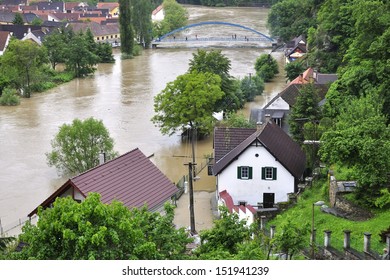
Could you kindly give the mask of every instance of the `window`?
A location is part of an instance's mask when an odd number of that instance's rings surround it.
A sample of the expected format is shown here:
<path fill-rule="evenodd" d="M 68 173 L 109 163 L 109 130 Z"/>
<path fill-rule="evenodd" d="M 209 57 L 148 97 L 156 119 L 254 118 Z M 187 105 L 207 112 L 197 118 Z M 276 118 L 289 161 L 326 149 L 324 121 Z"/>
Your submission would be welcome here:
<path fill-rule="evenodd" d="M 277 178 L 277 168 L 271 167 L 263 167 L 262 170 L 262 179 L 265 180 L 276 180 Z"/>
<path fill-rule="evenodd" d="M 252 179 L 252 167 L 246 166 L 239 166 L 237 172 L 237 178 L 245 180 Z"/>

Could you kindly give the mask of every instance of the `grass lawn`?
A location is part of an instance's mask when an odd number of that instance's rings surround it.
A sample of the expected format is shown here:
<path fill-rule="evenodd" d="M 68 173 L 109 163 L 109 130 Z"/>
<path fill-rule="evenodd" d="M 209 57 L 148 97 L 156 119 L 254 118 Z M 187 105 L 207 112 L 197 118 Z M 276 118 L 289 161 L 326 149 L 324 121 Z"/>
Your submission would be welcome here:
<path fill-rule="evenodd" d="M 382 255 L 382 251 L 386 244 L 382 242 L 379 233 L 390 227 L 390 210 L 376 210 L 373 218 L 365 221 L 352 221 L 322 212 L 319 207 L 315 207 L 314 212 L 314 224 L 317 231 L 316 238 L 316 244 L 324 245 L 324 230 L 332 230 L 331 239 L 331 246 L 339 250 L 343 250 L 344 230 L 351 230 L 351 247 L 356 250 L 362 252 L 364 244 L 364 233 L 371 233 L 371 249 Z M 306 189 L 298 198 L 297 204 L 289 209 L 283 212 L 274 219 L 268 222 L 268 226 L 276 225 L 276 233 L 279 227 L 280 229 L 282 224 L 289 220 L 300 227 L 305 227 L 308 229 L 306 238 L 308 249 L 310 242 L 310 232 L 312 221 L 312 204 L 318 201 L 325 201 L 329 206 L 328 193 L 328 183 L 326 179 L 322 179 L 314 182 L 313 187 Z"/>

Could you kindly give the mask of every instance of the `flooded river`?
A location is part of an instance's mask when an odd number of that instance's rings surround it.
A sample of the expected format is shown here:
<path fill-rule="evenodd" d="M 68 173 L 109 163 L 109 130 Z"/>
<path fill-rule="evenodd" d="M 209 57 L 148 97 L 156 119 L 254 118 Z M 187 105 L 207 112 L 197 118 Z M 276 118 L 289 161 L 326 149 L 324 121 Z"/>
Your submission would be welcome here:
<path fill-rule="evenodd" d="M 101 119 L 115 141 L 115 150 L 122 154 L 138 147 L 147 156 L 152 155 L 151 160 L 175 183 L 184 175 L 188 173 L 185 163 L 191 162 L 191 145 L 187 142 L 182 142 L 178 135 L 170 136 L 163 136 L 150 120 L 153 115 L 153 97 L 164 89 L 166 84 L 187 71 L 189 59 L 196 50 L 195 46 L 187 48 L 166 48 L 145 50 L 141 55 L 130 60 L 120 61 L 120 53 L 115 51 L 115 63 L 100 65 L 94 76 L 83 79 L 77 79 L 41 94 L 33 94 L 30 99 L 22 99 L 21 105 L 14 107 L 0 107 L 0 221 L 3 229 L 10 228 L 31 211 L 69 178 L 59 177 L 55 169 L 47 165 L 45 153 L 51 150 L 50 142 L 62 124 L 71 123 L 74 118 L 84 119 L 90 117 Z M 191 23 L 212 20 L 226 21 L 243 25 L 267 34 L 265 26 L 268 10 L 257 8 L 211 8 L 188 6 Z M 254 62 L 261 53 L 269 53 L 271 49 L 223 47 L 221 52 L 231 60 L 231 76 L 242 77 L 254 72 Z M 273 82 L 267 84 L 263 95 L 256 98 L 254 102 L 248 103 L 241 112 L 248 117 L 250 108 L 262 106 L 285 86 L 283 71 Z M 204 156 L 212 153 L 212 138 L 196 142 L 196 157 L 197 163 L 204 161 Z M 194 186 L 195 190 L 215 191 L 215 179 L 203 172 Z M 279 62 L 281 70 L 284 66 L 282 53 L 271 53 Z M 199 26 L 199 30 L 190 30 L 189 36 L 195 32 L 199 36 L 206 36 L 206 31 Z M 209 32 L 220 32 L 221 26 L 203 27 Z M 227 30 L 239 34 L 241 30 Z"/>

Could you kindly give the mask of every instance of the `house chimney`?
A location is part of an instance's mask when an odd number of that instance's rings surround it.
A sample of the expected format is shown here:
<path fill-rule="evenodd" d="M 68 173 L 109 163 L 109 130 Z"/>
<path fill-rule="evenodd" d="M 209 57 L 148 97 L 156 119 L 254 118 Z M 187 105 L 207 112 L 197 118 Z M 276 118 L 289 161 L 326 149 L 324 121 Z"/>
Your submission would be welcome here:
<path fill-rule="evenodd" d="M 261 128 L 263 123 L 262 122 L 258 122 L 256 123 L 257 131 L 261 130 Z"/>
<path fill-rule="evenodd" d="M 270 114 L 266 114 L 265 117 L 265 124 L 267 124 L 270 120 L 271 119 L 271 115 Z"/>
<path fill-rule="evenodd" d="M 99 154 L 99 163 L 100 165 L 105 163 L 106 159 L 106 155 L 105 152 L 101 151 Z"/>

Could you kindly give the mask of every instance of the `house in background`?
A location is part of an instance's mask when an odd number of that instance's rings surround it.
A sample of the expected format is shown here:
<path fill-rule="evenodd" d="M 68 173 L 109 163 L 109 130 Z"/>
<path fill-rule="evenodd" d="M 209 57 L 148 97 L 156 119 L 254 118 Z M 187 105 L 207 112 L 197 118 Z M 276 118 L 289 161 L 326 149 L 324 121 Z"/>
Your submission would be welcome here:
<path fill-rule="evenodd" d="M 298 192 L 298 182 L 302 178 L 306 165 L 306 157 L 300 146 L 296 143 L 276 124 L 268 118 L 264 124 L 258 125 L 258 129 L 216 127 L 214 131 L 214 150 L 215 162 L 212 168 L 214 174 L 217 178 L 217 201 L 227 205 L 229 209 L 240 208 L 242 212 L 253 212 L 253 208 L 259 210 L 266 208 L 274 208 L 275 204 L 289 201 L 289 194 Z M 232 201 L 226 204 L 230 196 Z"/>
<path fill-rule="evenodd" d="M 3 55 L 8 46 L 10 40 L 12 35 L 12 32 L 6 31 L 0 31 L 0 56 Z"/>
<path fill-rule="evenodd" d="M 329 87 L 329 86 L 332 82 L 336 81 L 338 77 L 337 74 L 326 74 L 320 73 L 314 69 L 310 67 L 307 69 L 297 77 L 288 84 L 306 84 L 310 83 L 318 85 L 325 85 Z"/>
<path fill-rule="evenodd" d="M 262 108 L 255 108 L 251 110 L 250 117 L 250 121 L 257 123 L 265 121 L 265 115 L 270 115 L 273 121 L 282 128 L 285 132 L 289 132 L 288 118 L 292 108 L 294 107 L 297 98 L 300 94 L 303 87 L 307 84 L 312 84 L 316 90 L 319 96 L 319 106 L 324 102 L 326 94 L 332 82 L 337 80 L 337 74 L 325 74 L 319 73 L 311 68 L 309 68 L 295 79 L 289 83 L 287 87 L 273 98 Z"/>
<path fill-rule="evenodd" d="M 65 197 L 69 196 L 78 201 L 83 201 L 90 192 L 100 193 L 102 202 L 108 204 L 115 200 L 122 202 L 128 208 L 140 208 L 146 205 L 150 211 L 161 211 L 165 203 L 174 199 L 179 189 L 137 148 L 133 150 L 70 179 L 36 208 L 27 216 L 31 217 L 37 214 L 38 208 L 40 205 L 44 208 L 51 207 L 57 197 Z"/>
<path fill-rule="evenodd" d="M 152 11 L 152 21 L 162 21 L 164 19 L 165 15 L 163 7 L 163 5 L 159 5 L 156 9 Z"/>
<path fill-rule="evenodd" d="M 300 36 L 295 38 L 286 44 L 285 51 L 286 64 L 287 63 L 289 63 L 301 58 L 301 57 L 305 56 L 307 52 L 306 41 L 303 35 Z"/>
<path fill-rule="evenodd" d="M 96 42 L 100 42 L 103 43 L 105 42 L 110 43 L 114 45 L 120 41 L 120 32 L 119 23 L 101 24 L 94 22 L 71 22 L 73 23 L 69 23 L 69 25 L 73 30 L 76 34 L 77 33 L 81 31 L 85 33 L 88 29 L 90 29 L 93 35 Z"/>
<path fill-rule="evenodd" d="M 112 2 L 110 3 L 102 2 L 98 2 L 96 8 L 99 9 L 106 9 L 108 10 L 108 14 L 107 17 L 112 18 L 119 18 L 119 3 Z"/>

